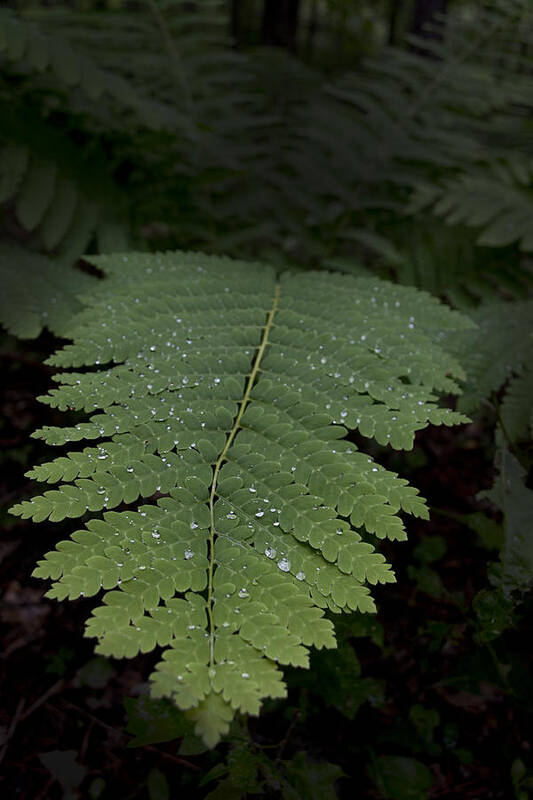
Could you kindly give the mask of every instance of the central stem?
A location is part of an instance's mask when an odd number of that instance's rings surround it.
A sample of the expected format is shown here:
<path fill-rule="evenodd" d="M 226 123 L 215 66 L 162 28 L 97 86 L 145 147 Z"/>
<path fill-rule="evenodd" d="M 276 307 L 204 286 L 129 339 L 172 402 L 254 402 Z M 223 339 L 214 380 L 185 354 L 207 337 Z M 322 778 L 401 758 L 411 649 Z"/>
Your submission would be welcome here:
<path fill-rule="evenodd" d="M 207 610 L 209 625 L 210 653 L 210 668 L 214 666 L 214 651 L 215 629 L 213 617 L 213 584 L 215 557 L 214 550 L 216 533 L 215 528 L 214 507 L 219 473 L 230 447 L 238 432 L 242 418 L 250 399 L 250 395 L 268 342 L 268 337 L 278 305 L 280 294 L 280 285 L 276 284 L 273 302 L 267 317 L 259 347 L 248 379 L 243 397 L 240 403 L 240 408 L 222 451 L 214 467 L 213 476 L 209 500 L 210 520 Z"/>

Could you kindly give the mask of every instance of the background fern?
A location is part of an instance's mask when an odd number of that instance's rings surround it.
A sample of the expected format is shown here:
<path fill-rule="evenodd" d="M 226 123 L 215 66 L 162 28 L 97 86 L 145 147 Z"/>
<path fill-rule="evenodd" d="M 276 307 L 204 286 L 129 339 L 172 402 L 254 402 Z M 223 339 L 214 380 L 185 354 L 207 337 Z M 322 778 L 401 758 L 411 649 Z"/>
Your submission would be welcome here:
<path fill-rule="evenodd" d="M 495 400 L 498 393 L 510 381 L 508 388 L 503 397 L 502 408 L 503 422 L 513 441 L 519 441 L 527 436 L 529 414 L 527 386 L 532 365 L 533 321 L 533 303 L 529 300 L 516 303 L 502 302 L 482 305 L 472 316 L 477 326 L 468 337 L 454 339 L 454 348 L 460 357 L 469 354 L 470 363 L 469 374 L 463 397 L 459 401 L 461 408 L 469 412 L 485 401 Z"/>
<path fill-rule="evenodd" d="M 94 277 L 72 269 L 66 265 L 55 263 L 46 257 L 39 254 L 26 251 L 19 247 L 0 244 L 0 279 L 2 283 L 2 294 L 0 298 L 0 312 L 5 326 L 9 332 L 23 339 L 37 337 L 46 325 L 60 336 L 67 336 L 71 328 L 71 322 L 83 308 L 78 296 L 96 282 Z"/>
<path fill-rule="evenodd" d="M 503 591 L 505 598 L 495 605 L 511 607 L 521 601 L 522 593 L 531 586 L 529 521 L 533 518 L 533 494 L 527 484 L 533 434 L 532 420 L 533 322 L 533 302 L 529 300 L 516 303 L 502 302 L 482 305 L 474 315 L 478 328 L 462 339 L 455 339 L 455 351 L 459 357 L 469 354 L 470 369 L 463 396 L 459 399 L 458 407 L 467 412 L 492 411 L 496 426 L 495 447 L 496 477 L 492 488 L 480 496 L 489 499 L 503 513 L 502 540 L 499 562 L 494 567 L 491 578 L 497 597 Z"/>
<path fill-rule="evenodd" d="M 529 249 L 531 161 L 527 133 L 527 112 L 531 89 L 527 42 L 532 19 L 529 3 L 520 1 L 483 7 L 471 18 L 459 10 L 448 18 L 441 42 L 413 41 L 416 49 L 385 48 L 341 74 L 324 74 L 283 52 L 270 49 L 239 51 L 232 48 L 225 4 L 203 4 L 192 13 L 179 3 L 145 5 L 128 14 L 81 14 L 59 9 L 25 12 L 24 18 L 3 12 L 4 103 L 14 106 L 15 119 L 5 143 L 16 149 L 22 172 L 3 193 L 24 230 L 37 230 L 33 245 L 73 261 L 83 252 L 124 250 L 128 239 L 138 247 L 188 247 L 312 266 L 362 260 L 373 270 L 391 272 L 391 265 L 359 242 L 358 231 L 370 230 L 400 251 L 405 267 L 392 265 L 392 274 L 404 282 L 444 291 L 461 305 L 492 296 L 502 287 L 519 296 L 530 281 L 529 264 L 520 253 Z M 420 216 L 422 208 L 446 220 L 445 228 Z M 443 240 L 457 269 L 441 265 Z M 64 144 L 57 127 L 75 134 L 76 146 Z M 476 247 L 475 240 L 498 251 L 492 256 Z"/>

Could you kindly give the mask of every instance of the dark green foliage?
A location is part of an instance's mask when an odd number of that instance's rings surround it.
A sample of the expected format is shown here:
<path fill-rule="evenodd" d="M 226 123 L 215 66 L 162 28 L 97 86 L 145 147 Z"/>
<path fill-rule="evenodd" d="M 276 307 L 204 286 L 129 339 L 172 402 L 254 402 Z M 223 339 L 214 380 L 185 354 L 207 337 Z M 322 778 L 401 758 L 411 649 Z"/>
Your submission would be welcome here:
<path fill-rule="evenodd" d="M 469 356 L 469 370 L 464 394 L 460 401 L 460 407 L 467 412 L 487 401 L 494 400 L 496 394 L 510 381 L 501 406 L 502 418 L 505 427 L 514 442 L 528 437 L 531 412 L 531 405 L 528 389 L 531 380 L 530 374 L 533 363 L 533 301 L 527 300 L 516 303 L 502 302 L 485 304 L 471 315 L 477 326 L 469 335 L 454 339 L 454 349 L 460 357 Z"/>
<path fill-rule="evenodd" d="M 499 568 L 494 575 L 494 581 L 506 594 L 516 589 L 524 589 L 532 584 L 533 572 L 533 542 L 530 532 L 530 526 L 533 519 L 533 491 L 523 484 L 527 473 L 507 447 L 503 446 L 498 450 L 498 476 L 491 490 L 485 494 L 504 514 L 504 539 L 500 554 Z"/>
<path fill-rule="evenodd" d="M 512 620 L 513 594 L 517 603 L 521 593 L 531 587 L 533 574 L 532 538 L 529 533 L 533 516 L 533 492 L 525 485 L 531 464 L 531 441 L 533 436 L 533 301 L 486 303 L 471 315 L 479 327 L 463 338 L 454 338 L 454 349 L 460 358 L 470 352 L 470 367 L 464 393 L 457 406 L 470 414 L 481 406 L 492 410 L 497 424 L 495 467 L 497 476 L 492 489 L 479 496 L 488 499 L 504 515 L 500 536 L 496 540 L 489 529 L 495 523 L 485 517 L 476 518 L 473 526 L 483 537 L 485 530 L 499 550 L 499 561 L 493 565 L 490 576 L 494 589 L 492 593 L 482 593 L 475 604 L 481 627 L 480 637 L 488 640 L 497 637 Z"/>
<path fill-rule="evenodd" d="M 397 756 L 383 756 L 373 761 L 369 769 L 372 778 L 379 790 L 381 795 L 389 800 L 425 800 L 432 785 L 433 781 L 431 774 L 427 767 L 416 759 Z"/>
<path fill-rule="evenodd" d="M 77 789 L 85 776 L 87 770 L 77 761 L 77 752 L 73 750 L 63 751 L 56 750 L 48 752 L 41 753 L 40 758 L 41 762 L 52 775 L 60 783 L 63 790 L 63 796 L 64 800 L 74 800 L 78 796 Z"/>
<path fill-rule="evenodd" d="M 15 246 L 1 245 L 0 250 L 0 279 L 2 283 L 2 293 L 0 297 L 0 315 L 7 330 L 22 339 L 37 337 L 45 326 L 52 330 L 59 336 L 68 336 L 73 318 L 84 308 L 77 297 L 97 282 L 91 276 L 39 254 Z"/>
<path fill-rule="evenodd" d="M 181 738 L 180 753 L 201 752 L 205 747 L 201 740 L 194 736 L 194 724 L 183 715 L 172 702 L 164 699 L 155 699 L 148 696 L 142 696 L 137 699 L 125 698 L 125 707 L 129 718 L 127 730 L 134 737 L 128 742 L 128 747 L 138 747 Z"/>
<path fill-rule="evenodd" d="M 186 247 L 316 265 L 328 259 L 352 260 L 363 230 L 380 257 L 369 259 L 378 270 L 382 256 L 399 279 L 471 304 L 503 287 L 523 293 L 528 273 L 519 249 L 529 250 L 531 155 L 523 120 L 531 102 L 531 79 L 522 42 L 532 15 L 529 3 L 518 1 L 480 9 L 472 22 L 460 14 L 450 18 L 443 41 L 430 46 L 438 52 L 438 62 L 406 48 L 387 48 L 347 73 L 329 78 L 280 51 L 240 52 L 231 48 L 226 35 L 228 21 L 222 4 L 205 4 L 195 13 L 185 13 L 178 2 L 158 9 L 148 3 L 129 15 L 28 12 L 22 18 L 5 9 L 0 16 L 0 56 L 6 68 L 1 90 L 4 124 L 0 137 L 5 147 L 2 162 L 10 167 L 1 177 L 0 200 L 14 206 L 15 217 L 25 230 L 33 232 L 34 245 L 70 263 L 85 251 L 124 250 L 129 237 L 144 246 Z M 445 218 L 447 226 L 420 221 L 421 207 Z M 476 251 L 477 241 L 498 251 L 494 256 Z M 392 246 L 385 254 L 380 243 L 390 238 Z"/>

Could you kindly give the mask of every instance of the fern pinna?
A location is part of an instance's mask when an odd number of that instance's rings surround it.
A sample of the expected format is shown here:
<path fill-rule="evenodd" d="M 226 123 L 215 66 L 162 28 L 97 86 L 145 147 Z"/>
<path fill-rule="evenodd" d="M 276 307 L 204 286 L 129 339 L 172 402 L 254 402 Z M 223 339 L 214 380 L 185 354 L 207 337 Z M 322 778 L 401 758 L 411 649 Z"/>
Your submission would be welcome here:
<path fill-rule="evenodd" d="M 446 330 L 469 326 L 456 312 L 416 289 L 336 273 L 287 272 L 278 277 L 271 267 L 196 254 L 101 256 L 91 260 L 109 276 L 88 294 L 70 343 L 48 361 L 55 366 L 80 369 L 56 374 L 59 386 L 42 400 L 52 406 L 95 411 L 89 421 L 63 428 L 47 427 L 33 434 L 54 445 L 93 439 L 95 444 L 36 467 L 29 476 L 62 485 L 14 508 L 14 513 L 37 521 L 84 517 L 86 524 L 41 561 L 34 575 L 56 581 L 48 596 L 59 600 L 106 593 L 87 624 L 87 635 L 98 638 L 97 651 L 108 656 L 131 657 L 159 646 L 166 648 L 151 678 L 154 695 L 170 697 L 196 720 L 196 730 L 211 747 L 220 739 L 236 710 L 257 715 L 264 697 L 283 697 L 286 691 L 278 665 L 308 666 L 308 647 L 335 647 L 334 628 L 324 611 L 375 611 L 368 585 L 395 579 L 371 538 L 406 539 L 400 511 L 426 518 L 427 510 L 417 491 L 357 448 L 346 436 L 351 429 L 398 449 L 412 446 L 414 432 L 430 423 L 452 424 L 465 418 L 436 404 L 436 392 L 455 393 L 462 368 L 439 344 Z M 141 498 L 150 498 L 149 504 L 132 506 Z"/>

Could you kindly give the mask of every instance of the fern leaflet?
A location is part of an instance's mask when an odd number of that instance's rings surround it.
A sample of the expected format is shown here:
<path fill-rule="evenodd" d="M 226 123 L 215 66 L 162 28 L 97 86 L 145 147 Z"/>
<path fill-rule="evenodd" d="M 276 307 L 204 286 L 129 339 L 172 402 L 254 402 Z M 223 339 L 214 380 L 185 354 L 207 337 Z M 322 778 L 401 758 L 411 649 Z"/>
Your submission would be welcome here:
<path fill-rule="evenodd" d="M 83 307 L 77 298 L 78 294 L 86 290 L 96 282 L 94 278 L 76 269 L 38 254 L 12 245 L 0 244 L 0 281 L 2 285 L 2 293 L 0 297 L 0 319 L 10 333 L 21 338 L 36 338 L 45 326 L 59 336 L 68 336 L 71 322 Z"/>
<path fill-rule="evenodd" d="M 502 409 L 506 424 L 514 434 L 523 435 L 531 405 L 527 398 L 528 387 L 532 385 L 529 374 L 533 366 L 531 355 L 533 343 L 533 301 L 525 300 L 511 304 L 506 302 L 484 304 L 471 316 L 479 328 L 466 336 L 454 336 L 454 350 L 460 359 L 470 358 L 470 365 L 464 394 L 459 401 L 461 409 L 468 413 L 494 393 L 498 392 L 508 380 L 512 379 L 509 389 L 510 397 L 505 397 Z"/>
<path fill-rule="evenodd" d="M 531 534 L 531 520 L 533 516 L 533 491 L 525 486 L 526 471 L 517 459 L 513 456 L 508 447 L 503 444 L 498 448 L 496 462 L 499 473 L 491 489 L 481 494 L 490 499 L 502 512 L 504 516 L 504 537 L 497 571 L 493 572 L 492 581 L 508 596 L 516 590 L 525 590 L 531 586 L 533 570 L 533 538 Z"/>

